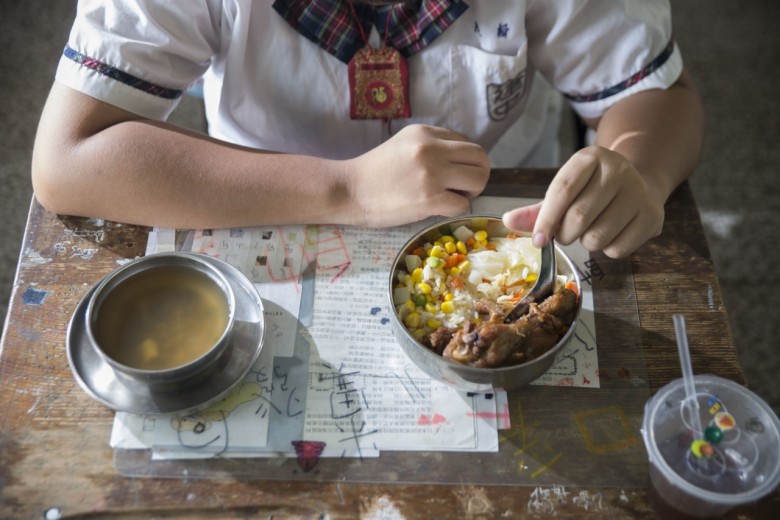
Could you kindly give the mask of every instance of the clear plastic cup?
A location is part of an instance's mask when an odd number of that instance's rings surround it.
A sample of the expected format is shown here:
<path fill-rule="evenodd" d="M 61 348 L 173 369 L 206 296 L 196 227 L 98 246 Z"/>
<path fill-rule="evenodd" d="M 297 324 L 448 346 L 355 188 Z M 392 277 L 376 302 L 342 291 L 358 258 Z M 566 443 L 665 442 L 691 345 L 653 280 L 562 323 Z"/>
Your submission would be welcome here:
<path fill-rule="evenodd" d="M 674 380 L 659 390 L 646 404 L 642 432 L 650 461 L 650 479 L 659 497 L 671 507 L 687 515 L 703 517 L 720 515 L 737 505 L 755 502 L 773 491 L 780 482 L 780 422 L 774 412 L 760 397 L 735 382 L 712 375 L 696 375 L 694 379 L 702 432 L 694 431 L 690 406 L 686 403 L 683 379 Z"/>

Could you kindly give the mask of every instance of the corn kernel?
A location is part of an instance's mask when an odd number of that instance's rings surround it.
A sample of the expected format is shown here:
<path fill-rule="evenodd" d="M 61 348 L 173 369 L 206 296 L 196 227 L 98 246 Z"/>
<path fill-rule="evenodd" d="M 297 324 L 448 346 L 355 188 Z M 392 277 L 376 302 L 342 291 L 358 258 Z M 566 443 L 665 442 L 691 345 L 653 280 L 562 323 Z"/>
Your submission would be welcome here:
<path fill-rule="evenodd" d="M 474 233 L 474 238 L 479 242 L 485 242 L 488 236 L 487 232 L 483 230 L 480 230 Z"/>
<path fill-rule="evenodd" d="M 529 273 L 524 280 L 526 282 L 533 282 L 537 280 L 538 279 L 538 275 L 534 273 Z"/>
<path fill-rule="evenodd" d="M 423 340 L 427 334 L 426 330 L 422 328 L 420 328 L 415 330 L 412 334 L 415 338 L 415 339 L 419 341 L 423 341 Z"/>
<path fill-rule="evenodd" d="M 463 254 L 467 254 L 468 253 L 468 249 L 465 243 L 464 242 L 459 240 L 456 244 L 457 251 Z"/>
<path fill-rule="evenodd" d="M 468 269 L 470 266 L 470 261 L 466 260 L 465 260 L 461 262 L 456 266 L 462 271 Z"/>
<path fill-rule="evenodd" d="M 456 276 L 460 274 L 461 273 L 461 269 L 456 266 L 457 267 L 453 267 L 450 269 L 450 273 L 452 276 Z"/>
<path fill-rule="evenodd" d="M 457 252 L 457 247 L 455 243 L 451 241 L 444 244 L 444 247 L 447 253 L 450 254 Z"/>
<path fill-rule="evenodd" d="M 435 330 L 442 326 L 442 322 L 433 318 L 431 318 L 427 320 L 427 324 L 429 328 Z"/>
<path fill-rule="evenodd" d="M 407 300 L 404 304 L 405 308 L 409 310 L 410 312 L 414 312 L 416 310 L 416 306 L 414 302 L 410 299 L 411 300 Z"/>
<path fill-rule="evenodd" d="M 412 279 L 415 283 L 419 283 L 422 282 L 423 278 L 423 269 L 421 268 L 417 268 L 413 271 L 412 275 Z"/>
<path fill-rule="evenodd" d="M 424 282 L 421 282 L 417 284 L 417 289 L 418 289 L 420 293 L 427 295 L 431 293 L 432 289 L 430 285 Z"/>
<path fill-rule="evenodd" d="M 455 311 L 455 306 L 453 302 L 451 300 L 447 300 L 441 304 L 441 311 L 445 313 L 446 314 L 450 314 Z"/>
<path fill-rule="evenodd" d="M 439 311 L 435 303 L 431 302 L 427 302 L 425 305 L 425 310 L 431 313 L 435 313 Z"/>
<path fill-rule="evenodd" d="M 454 243 L 455 240 L 454 237 L 453 237 L 449 235 L 443 235 L 440 239 L 443 244 Z"/>
<path fill-rule="evenodd" d="M 442 258 L 445 254 L 445 250 L 443 245 L 435 244 L 431 249 L 429 252 L 429 256 L 432 257 Z"/>
<path fill-rule="evenodd" d="M 454 299 L 454 295 L 450 292 L 445 292 L 444 297 L 444 301 L 451 301 Z"/>
<path fill-rule="evenodd" d="M 412 312 L 404 318 L 404 323 L 409 329 L 413 329 L 419 327 L 420 323 L 420 314 L 417 312 Z"/>

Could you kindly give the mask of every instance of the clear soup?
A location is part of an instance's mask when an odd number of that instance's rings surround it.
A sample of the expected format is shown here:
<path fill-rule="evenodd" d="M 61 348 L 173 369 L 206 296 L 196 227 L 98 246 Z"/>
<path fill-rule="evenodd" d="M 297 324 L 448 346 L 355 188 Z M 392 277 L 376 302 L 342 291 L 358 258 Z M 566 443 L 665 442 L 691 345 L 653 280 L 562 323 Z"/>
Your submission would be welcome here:
<path fill-rule="evenodd" d="M 96 339 L 104 353 L 119 363 L 140 370 L 164 370 L 184 365 L 202 356 L 220 339 L 228 324 L 230 310 L 227 298 L 219 285 L 205 274 L 183 267 L 167 266 L 141 272 L 122 282 L 107 295 L 100 306 L 94 330 Z"/>

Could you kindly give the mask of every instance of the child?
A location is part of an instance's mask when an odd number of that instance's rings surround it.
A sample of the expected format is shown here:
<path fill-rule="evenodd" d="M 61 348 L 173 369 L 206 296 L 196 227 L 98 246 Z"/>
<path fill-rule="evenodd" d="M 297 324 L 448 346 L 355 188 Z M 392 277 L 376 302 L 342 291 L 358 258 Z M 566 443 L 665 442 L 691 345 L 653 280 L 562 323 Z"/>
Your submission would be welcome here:
<path fill-rule="evenodd" d="M 662 230 L 664 202 L 675 187 L 694 171 L 701 145 L 702 119 L 700 103 L 672 35 L 668 1 L 597 1 L 429 0 L 402 2 L 339 0 L 216 1 L 80 1 L 77 16 L 41 119 L 33 157 L 33 182 L 37 198 L 50 211 L 181 229 L 299 223 L 333 223 L 377 227 L 398 225 L 433 215 L 451 216 L 468 212 L 469 200 L 482 191 L 489 177 L 488 151 L 515 122 L 538 128 L 528 100 L 538 73 L 564 95 L 583 120 L 597 130 L 595 145 L 579 151 L 560 168 L 542 204 L 506 213 L 508 227 L 533 231 L 538 246 L 554 235 L 563 244 L 579 239 L 586 248 L 617 257 L 627 255 Z M 164 123 L 183 91 L 202 76 L 209 137 Z"/>

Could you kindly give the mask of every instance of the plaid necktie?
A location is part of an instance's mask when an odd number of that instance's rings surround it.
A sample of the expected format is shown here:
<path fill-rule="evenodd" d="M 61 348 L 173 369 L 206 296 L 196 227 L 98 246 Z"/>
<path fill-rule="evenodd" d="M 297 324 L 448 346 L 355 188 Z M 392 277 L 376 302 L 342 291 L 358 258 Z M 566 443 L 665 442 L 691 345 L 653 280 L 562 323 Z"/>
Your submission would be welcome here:
<path fill-rule="evenodd" d="M 420 0 L 393 5 L 374 7 L 358 2 L 353 2 L 354 13 L 345 0 L 275 0 L 273 7 L 295 30 L 346 64 L 358 50 L 367 45 L 361 34 L 369 34 L 372 26 L 376 26 L 382 40 L 406 58 L 418 52 L 432 42 L 469 8 L 463 0 Z"/>

